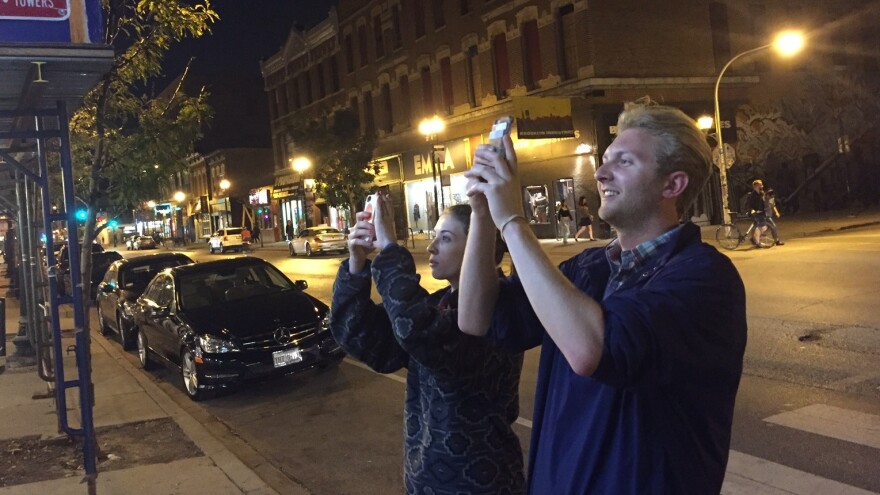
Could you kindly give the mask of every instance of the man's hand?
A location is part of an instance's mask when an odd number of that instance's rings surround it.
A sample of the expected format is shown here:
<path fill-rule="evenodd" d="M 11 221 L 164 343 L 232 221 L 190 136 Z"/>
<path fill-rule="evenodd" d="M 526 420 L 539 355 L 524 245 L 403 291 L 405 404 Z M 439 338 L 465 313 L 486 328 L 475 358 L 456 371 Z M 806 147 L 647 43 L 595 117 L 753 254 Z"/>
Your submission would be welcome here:
<path fill-rule="evenodd" d="M 369 214 L 364 212 L 356 212 L 356 224 L 350 229 L 348 245 L 350 255 L 349 262 L 349 272 L 353 274 L 359 273 L 364 269 L 366 258 L 375 248 L 373 242 L 376 237 L 374 225 L 367 221 Z"/>
<path fill-rule="evenodd" d="M 513 215 L 523 215 L 520 186 L 516 173 L 516 157 L 510 137 L 505 135 L 503 142 L 507 159 L 502 158 L 496 150 L 491 145 L 479 145 L 475 153 L 473 167 L 464 173 L 468 180 L 468 196 L 472 198 L 479 195 L 485 196 L 493 222 L 498 227 Z"/>

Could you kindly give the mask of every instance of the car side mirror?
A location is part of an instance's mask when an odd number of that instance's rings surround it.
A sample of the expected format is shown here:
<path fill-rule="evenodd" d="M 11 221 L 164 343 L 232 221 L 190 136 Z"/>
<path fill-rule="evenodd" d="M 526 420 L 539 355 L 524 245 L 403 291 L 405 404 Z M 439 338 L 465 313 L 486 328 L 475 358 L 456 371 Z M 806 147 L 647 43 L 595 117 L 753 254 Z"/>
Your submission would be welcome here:
<path fill-rule="evenodd" d="M 170 307 L 151 307 L 149 311 L 150 316 L 155 317 L 164 317 L 170 314 Z"/>
<path fill-rule="evenodd" d="M 296 280 L 294 283 L 295 287 L 299 289 L 300 290 L 305 290 L 308 288 L 308 284 L 306 280 Z"/>

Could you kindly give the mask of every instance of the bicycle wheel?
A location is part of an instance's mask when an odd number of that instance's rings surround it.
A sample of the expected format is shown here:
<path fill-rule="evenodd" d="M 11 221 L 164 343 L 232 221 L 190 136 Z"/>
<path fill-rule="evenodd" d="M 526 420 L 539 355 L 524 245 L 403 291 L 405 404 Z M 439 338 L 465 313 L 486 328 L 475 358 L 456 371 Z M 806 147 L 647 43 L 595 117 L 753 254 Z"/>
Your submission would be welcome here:
<path fill-rule="evenodd" d="M 775 239 L 773 238 L 771 230 L 769 228 L 765 227 L 761 233 L 759 239 L 759 243 L 762 248 L 770 248 L 775 246 Z"/>
<path fill-rule="evenodd" d="M 716 229 L 715 238 L 719 245 L 724 248 L 730 250 L 734 250 L 738 247 L 742 240 L 741 232 L 735 224 L 723 224 Z"/>

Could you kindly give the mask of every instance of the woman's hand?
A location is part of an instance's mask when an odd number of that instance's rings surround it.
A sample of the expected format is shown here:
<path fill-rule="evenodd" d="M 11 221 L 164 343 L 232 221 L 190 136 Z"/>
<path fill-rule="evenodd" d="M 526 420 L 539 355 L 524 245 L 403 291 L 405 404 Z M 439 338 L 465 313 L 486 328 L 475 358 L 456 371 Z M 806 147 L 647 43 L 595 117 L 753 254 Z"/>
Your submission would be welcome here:
<path fill-rule="evenodd" d="M 368 220 L 370 214 L 363 212 L 356 212 L 356 224 L 350 229 L 348 245 L 350 254 L 349 263 L 349 270 L 351 274 L 360 273 L 364 268 L 367 256 L 375 249 L 374 244 L 376 237 L 375 228 Z"/>

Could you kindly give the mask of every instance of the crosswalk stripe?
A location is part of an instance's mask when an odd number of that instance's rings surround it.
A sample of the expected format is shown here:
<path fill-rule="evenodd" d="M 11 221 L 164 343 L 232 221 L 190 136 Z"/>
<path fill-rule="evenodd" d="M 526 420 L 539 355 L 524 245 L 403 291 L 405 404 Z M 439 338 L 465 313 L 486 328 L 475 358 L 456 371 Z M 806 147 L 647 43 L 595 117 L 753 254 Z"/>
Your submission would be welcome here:
<path fill-rule="evenodd" d="M 877 495 L 872 492 L 821 477 L 802 471 L 746 454 L 731 450 L 726 474 L 721 493 L 723 495 L 788 495 L 794 494 L 803 495 Z"/>
<path fill-rule="evenodd" d="M 880 449 L 880 416 L 860 412 L 822 404 L 813 404 L 795 410 L 775 415 L 764 419 L 764 421 L 820 435 Z"/>

